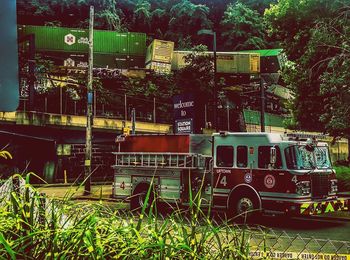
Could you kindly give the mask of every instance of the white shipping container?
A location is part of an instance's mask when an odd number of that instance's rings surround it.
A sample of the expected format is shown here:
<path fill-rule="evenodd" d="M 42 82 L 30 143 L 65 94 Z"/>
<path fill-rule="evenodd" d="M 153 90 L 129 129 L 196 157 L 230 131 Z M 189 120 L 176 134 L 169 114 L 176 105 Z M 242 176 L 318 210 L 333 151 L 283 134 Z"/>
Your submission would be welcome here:
<path fill-rule="evenodd" d="M 174 46 L 174 42 L 155 39 L 147 48 L 146 57 L 145 63 L 147 64 L 150 62 L 155 62 L 170 63 L 172 62 Z"/>
<path fill-rule="evenodd" d="M 255 53 L 217 52 L 217 73 L 247 73 L 252 74 L 260 72 L 260 55 Z M 192 52 L 188 51 L 174 51 L 172 63 L 172 70 L 178 70 L 186 66 L 185 57 Z M 213 52 L 203 52 L 202 55 L 207 55 L 213 58 Z"/>

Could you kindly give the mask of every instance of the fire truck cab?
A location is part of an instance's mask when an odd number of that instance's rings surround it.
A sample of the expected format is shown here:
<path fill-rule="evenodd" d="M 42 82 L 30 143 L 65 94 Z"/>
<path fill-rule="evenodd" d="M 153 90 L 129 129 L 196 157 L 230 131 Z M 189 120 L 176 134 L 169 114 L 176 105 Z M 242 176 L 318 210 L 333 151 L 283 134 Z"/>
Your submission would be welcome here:
<path fill-rule="evenodd" d="M 219 132 L 211 136 L 199 135 L 153 135 L 129 136 L 119 143 L 120 150 L 115 153 L 116 158 L 113 188 L 113 197 L 121 199 L 129 200 L 131 208 L 141 207 L 148 189 L 152 186 L 153 199 L 183 206 L 189 205 L 189 197 L 200 196 L 202 206 L 225 211 L 231 216 L 240 215 L 247 212 L 262 212 L 272 214 L 310 215 L 341 210 L 348 210 L 348 200 L 337 196 L 337 181 L 330 160 L 327 143 L 317 141 L 314 136 L 302 135 L 287 135 L 268 133 L 241 133 Z"/>

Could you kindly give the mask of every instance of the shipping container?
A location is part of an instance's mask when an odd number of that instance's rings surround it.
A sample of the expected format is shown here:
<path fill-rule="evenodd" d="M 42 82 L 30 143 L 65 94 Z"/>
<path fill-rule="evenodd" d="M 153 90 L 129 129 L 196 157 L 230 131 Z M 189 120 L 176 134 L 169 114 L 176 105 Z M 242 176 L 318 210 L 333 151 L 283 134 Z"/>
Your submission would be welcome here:
<path fill-rule="evenodd" d="M 108 54 L 94 53 L 93 60 L 94 64 L 93 67 L 96 68 L 121 69 L 138 68 L 144 68 L 144 60 L 145 56 L 140 56 L 118 55 Z M 84 53 L 76 52 L 44 51 L 46 52 L 37 52 L 37 53 L 41 59 L 47 61 L 51 61 L 53 65 L 58 66 L 71 67 L 75 67 L 88 68 L 88 54 Z"/>
<path fill-rule="evenodd" d="M 131 56 L 131 54 L 128 58 L 128 68 L 145 68 L 144 59 L 145 61 L 145 56 L 133 56 L 135 55 Z"/>
<path fill-rule="evenodd" d="M 88 52 L 88 30 L 77 29 L 57 27 L 35 26 L 19 26 L 19 37 L 31 34 L 35 34 L 35 44 L 36 50 L 45 51 L 56 51 L 79 52 Z"/>
<path fill-rule="evenodd" d="M 228 74 L 236 73 L 243 73 L 254 74 L 260 72 L 260 58 L 259 54 L 255 53 L 249 53 L 227 52 L 217 52 L 217 73 L 230 73 Z M 174 51 L 172 63 L 172 70 L 178 70 L 186 66 L 185 57 L 191 53 L 190 51 Z M 214 57 L 213 56 L 213 52 L 204 52 L 200 55 L 206 55 L 210 58 Z"/>
<path fill-rule="evenodd" d="M 156 73 L 163 74 L 170 74 L 171 72 L 171 64 L 166 63 L 156 62 L 151 61 L 151 62 L 146 65 L 146 68 L 155 71 Z"/>
<path fill-rule="evenodd" d="M 172 62 L 174 46 L 174 42 L 155 39 L 152 43 L 148 46 L 146 54 L 146 59 L 145 63 L 147 64 L 151 62 L 171 63 Z"/>
<path fill-rule="evenodd" d="M 146 34 L 144 33 L 131 32 L 133 33 L 128 33 L 128 54 L 134 56 L 145 56 L 146 52 Z M 143 62 L 144 64 L 144 60 L 143 58 Z"/>
<path fill-rule="evenodd" d="M 285 54 L 282 49 L 263 49 L 261 50 L 251 50 L 241 51 L 241 53 L 255 53 L 260 55 L 261 71 L 261 73 L 277 73 L 281 70 L 282 70 L 287 60 L 287 58 Z"/>
<path fill-rule="evenodd" d="M 40 62 L 40 58 L 41 59 L 45 61 L 51 61 L 53 65 L 57 66 L 72 67 L 80 67 L 87 68 L 88 66 L 88 55 L 85 53 L 77 52 L 73 52 L 51 51 L 47 51 L 45 52 L 37 52 L 37 54 L 40 57 L 38 62 Z"/>
<path fill-rule="evenodd" d="M 21 25 L 18 29 L 19 38 L 20 37 L 30 34 L 35 34 L 36 51 L 56 51 L 77 52 L 88 53 L 88 30 L 59 27 L 37 26 L 31 26 Z M 97 53 L 108 54 L 141 56 L 145 55 L 146 47 L 146 35 L 143 33 L 136 33 L 130 32 L 124 33 L 120 33 L 112 31 L 100 30 L 94 30 L 94 52 Z"/>
<path fill-rule="evenodd" d="M 118 68 L 122 69 L 122 68 L 117 66 L 117 61 L 115 60 L 119 57 L 123 57 L 126 55 L 117 55 L 105 54 L 95 53 L 93 57 L 94 68 L 108 68 L 113 69 Z"/>
<path fill-rule="evenodd" d="M 94 52 L 96 53 L 109 54 L 111 53 L 116 54 L 123 54 L 127 55 L 128 53 L 128 33 L 118 33 L 110 31 L 96 30 L 94 30 Z"/>
<path fill-rule="evenodd" d="M 108 66 L 108 68 L 113 69 L 119 69 L 138 68 L 143 68 L 144 66 L 144 56 L 119 55 L 104 54 L 100 54 L 96 53 L 98 54 L 94 54 L 94 67 L 105 68 Z"/>

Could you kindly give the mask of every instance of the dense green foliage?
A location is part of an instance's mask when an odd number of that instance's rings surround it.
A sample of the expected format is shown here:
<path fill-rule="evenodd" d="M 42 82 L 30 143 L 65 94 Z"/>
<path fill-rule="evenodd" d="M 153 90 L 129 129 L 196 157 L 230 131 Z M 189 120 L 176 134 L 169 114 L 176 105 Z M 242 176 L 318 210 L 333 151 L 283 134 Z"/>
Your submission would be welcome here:
<path fill-rule="evenodd" d="M 265 32 L 263 23 L 262 18 L 256 10 L 252 10 L 247 6 L 239 2 L 235 4 L 230 4 L 224 14 L 222 22 L 223 33 L 222 34 L 223 38 L 225 41 L 225 49 L 239 50 L 256 49 L 263 49 L 267 47 L 267 43 L 265 40 Z"/>
<path fill-rule="evenodd" d="M 348 17 L 350 9 L 347 1 L 341 0 L 336 1 L 318 0 L 305 1 L 301 0 L 281 0 L 265 12 L 265 17 L 269 26 L 269 31 L 272 37 L 280 42 L 288 57 L 290 62 L 283 73 L 284 79 L 288 86 L 295 90 L 296 98 L 293 105 L 294 127 L 301 129 L 325 131 L 335 136 L 350 137 L 350 110 L 349 77 L 348 73 L 349 65 L 349 33 L 350 25 Z"/>
<path fill-rule="evenodd" d="M 212 38 L 196 34 L 200 29 L 212 29 L 218 33 L 218 48 L 230 51 L 247 47 L 256 47 L 271 46 L 265 39 L 265 32 L 262 20 L 264 9 L 268 7 L 270 3 L 274 4 L 275 0 L 266 0 L 256 1 L 244 0 L 226 1 L 176 0 L 99 0 L 33 0 L 29 1 L 18 0 L 18 24 L 53 25 L 69 27 L 88 28 L 89 5 L 95 5 L 95 28 L 122 31 L 134 31 L 147 33 L 151 38 L 155 38 L 174 41 L 178 49 L 188 49 L 203 42 L 208 46 L 212 46 Z M 226 44 L 229 39 L 230 43 Z M 253 39 L 249 39 L 252 35 Z"/>
<path fill-rule="evenodd" d="M 349 191 L 350 189 L 350 167 L 344 166 L 334 166 L 334 168 L 336 171 L 336 176 L 338 180 L 338 190 L 341 191 Z"/>

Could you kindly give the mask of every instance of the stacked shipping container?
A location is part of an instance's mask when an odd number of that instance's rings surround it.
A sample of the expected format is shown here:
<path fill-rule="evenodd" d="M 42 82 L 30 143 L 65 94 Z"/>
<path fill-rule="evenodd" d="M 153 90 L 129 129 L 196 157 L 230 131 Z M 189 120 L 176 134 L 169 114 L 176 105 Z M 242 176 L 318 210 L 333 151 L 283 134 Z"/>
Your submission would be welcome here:
<path fill-rule="evenodd" d="M 217 73 L 238 74 L 255 74 L 260 72 L 260 53 L 249 53 L 227 52 L 217 52 Z M 187 65 L 184 58 L 192 52 L 188 51 L 174 51 L 172 62 L 172 70 L 179 70 Z M 213 52 L 204 52 L 203 55 L 207 55 L 211 57 L 213 56 Z"/>
<path fill-rule="evenodd" d="M 171 64 L 173 56 L 174 44 L 174 42 L 155 39 L 147 48 L 145 64 L 147 69 L 150 69 L 158 73 L 163 74 L 169 74 L 171 71 Z"/>
<path fill-rule="evenodd" d="M 87 66 L 88 40 L 88 30 L 58 27 L 34 26 L 24 26 L 19 26 L 19 37 L 25 36 L 31 34 L 35 34 L 35 42 L 36 52 L 42 54 L 49 59 L 54 61 L 56 65 L 67 66 L 82 67 Z M 112 31 L 94 30 L 94 67 L 101 68 L 123 69 L 132 68 L 143 68 L 146 48 L 146 35 L 143 33 L 136 33 L 130 32 L 124 33 L 120 33 Z"/>

